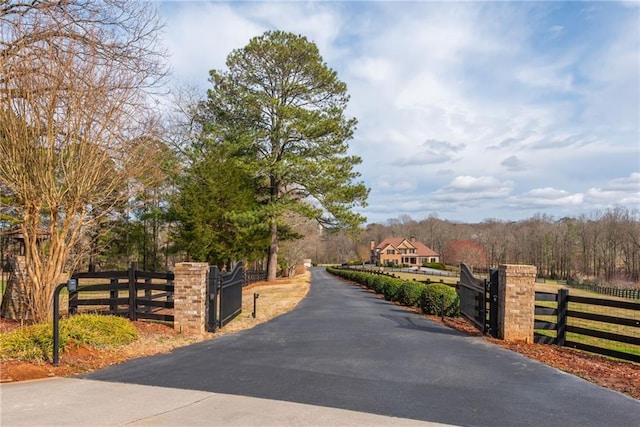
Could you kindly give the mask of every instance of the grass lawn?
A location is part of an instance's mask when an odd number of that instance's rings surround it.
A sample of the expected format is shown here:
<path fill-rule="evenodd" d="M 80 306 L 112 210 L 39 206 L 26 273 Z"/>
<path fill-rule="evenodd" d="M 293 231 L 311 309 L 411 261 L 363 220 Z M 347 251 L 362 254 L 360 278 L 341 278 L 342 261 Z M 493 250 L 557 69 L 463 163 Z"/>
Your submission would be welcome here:
<path fill-rule="evenodd" d="M 455 285 L 459 281 L 459 277 L 450 277 L 422 274 L 403 272 L 391 272 L 397 277 L 399 277 L 405 280 L 414 281 L 412 280 L 424 282 L 428 279 L 433 283 L 442 283 L 451 285 Z"/>
<path fill-rule="evenodd" d="M 442 283 L 450 285 L 455 285 L 459 281 L 459 277 L 457 276 L 430 275 L 423 272 L 419 273 L 406 272 L 402 271 L 388 270 L 383 267 L 368 266 L 361 271 L 368 271 L 372 270 L 377 271 L 382 271 L 386 273 L 405 280 L 414 281 L 412 280 L 423 282 L 429 279 L 433 283 Z M 358 271 L 358 268 L 354 269 Z M 443 272 L 444 273 L 450 273 L 448 272 Z"/>

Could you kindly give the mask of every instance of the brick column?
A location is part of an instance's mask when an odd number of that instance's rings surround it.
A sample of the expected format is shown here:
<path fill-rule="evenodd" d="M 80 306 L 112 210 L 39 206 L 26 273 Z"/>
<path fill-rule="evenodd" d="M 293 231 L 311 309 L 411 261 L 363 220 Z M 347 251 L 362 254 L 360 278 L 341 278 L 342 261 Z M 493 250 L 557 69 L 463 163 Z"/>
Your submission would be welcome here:
<path fill-rule="evenodd" d="M 536 267 L 529 265 L 499 265 L 498 284 L 499 313 L 498 323 L 500 338 L 509 341 L 519 341 L 529 343 L 533 342 L 534 329 L 535 295 L 535 287 Z"/>
<path fill-rule="evenodd" d="M 207 277 L 209 266 L 207 263 L 176 263 L 174 273 L 175 277 L 174 282 L 175 287 L 174 292 L 174 329 L 181 333 L 190 334 L 202 334 L 206 332 L 206 319 Z"/>

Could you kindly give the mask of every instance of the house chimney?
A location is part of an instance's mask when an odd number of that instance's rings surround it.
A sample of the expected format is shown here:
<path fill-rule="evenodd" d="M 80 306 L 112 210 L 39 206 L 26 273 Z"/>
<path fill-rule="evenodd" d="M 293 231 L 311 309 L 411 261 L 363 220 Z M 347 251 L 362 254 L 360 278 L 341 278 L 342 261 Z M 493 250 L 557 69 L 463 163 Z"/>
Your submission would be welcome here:
<path fill-rule="evenodd" d="M 413 236 L 410 237 L 410 242 L 416 242 L 416 238 Z"/>
<path fill-rule="evenodd" d="M 376 245 L 375 242 L 376 244 L 375 240 L 371 240 L 370 243 L 370 250 L 372 251 L 374 250 Z"/>

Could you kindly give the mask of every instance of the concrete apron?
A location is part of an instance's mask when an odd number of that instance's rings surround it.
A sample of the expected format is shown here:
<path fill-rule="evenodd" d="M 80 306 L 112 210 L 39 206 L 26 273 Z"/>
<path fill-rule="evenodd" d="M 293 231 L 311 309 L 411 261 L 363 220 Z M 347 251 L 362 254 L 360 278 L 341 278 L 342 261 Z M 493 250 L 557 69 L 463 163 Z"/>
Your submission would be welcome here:
<path fill-rule="evenodd" d="M 203 425 L 245 426 L 249 425 L 276 426 L 387 426 L 391 425 L 414 426 L 443 426 L 445 425 L 401 418 L 397 418 L 339 409 L 280 401 L 207 392 L 69 378 L 55 378 L 50 379 L 4 384 L 0 385 L 0 424 L 8 426 L 52 426 L 75 425 L 109 426 L 124 425 L 162 425 L 166 426 Z"/>

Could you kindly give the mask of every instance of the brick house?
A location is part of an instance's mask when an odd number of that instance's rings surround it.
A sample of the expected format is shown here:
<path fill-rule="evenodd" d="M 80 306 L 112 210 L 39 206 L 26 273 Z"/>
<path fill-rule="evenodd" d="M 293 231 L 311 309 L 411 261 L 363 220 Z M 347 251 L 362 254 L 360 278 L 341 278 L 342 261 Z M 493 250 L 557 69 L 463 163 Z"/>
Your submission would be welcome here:
<path fill-rule="evenodd" d="M 398 238 L 387 238 L 378 244 L 372 240 L 370 244 L 371 254 L 371 262 L 374 263 L 380 262 L 381 265 L 398 265 L 421 266 L 425 263 L 434 262 L 439 262 L 439 254 L 414 238 L 408 240 L 399 236 Z"/>

